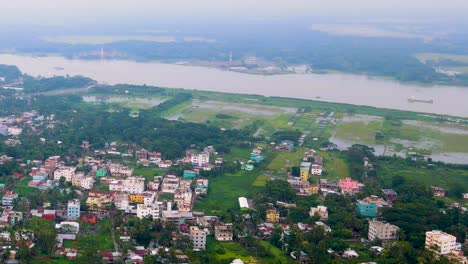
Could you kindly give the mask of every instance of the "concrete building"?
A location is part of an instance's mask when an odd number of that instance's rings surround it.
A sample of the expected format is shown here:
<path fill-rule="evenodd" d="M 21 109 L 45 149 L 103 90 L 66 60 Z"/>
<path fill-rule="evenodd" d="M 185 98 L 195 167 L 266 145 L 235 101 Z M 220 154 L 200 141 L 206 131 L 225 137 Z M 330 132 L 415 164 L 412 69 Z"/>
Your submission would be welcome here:
<path fill-rule="evenodd" d="M 279 223 L 280 218 L 280 214 L 278 210 L 274 209 L 270 209 L 266 211 L 266 221 L 270 223 Z"/>
<path fill-rule="evenodd" d="M 300 167 L 300 178 L 304 181 L 308 181 L 310 174 L 310 172 L 312 164 L 311 162 L 301 162 Z"/>
<path fill-rule="evenodd" d="M 192 226 L 191 225 L 189 235 L 190 233 L 190 238 L 193 244 L 193 249 L 200 250 L 205 250 L 206 244 L 206 232 L 200 229 L 196 226 Z"/>
<path fill-rule="evenodd" d="M 150 216 L 154 219 L 159 219 L 160 217 L 160 210 L 159 205 L 158 203 L 154 203 L 150 205 L 140 204 L 137 205 L 137 217 L 141 219 L 142 218 L 148 217 Z"/>
<path fill-rule="evenodd" d="M 363 184 L 359 182 L 348 177 L 344 179 L 340 179 L 338 185 L 341 190 L 342 194 L 345 194 L 354 195 L 360 191 L 364 186 Z"/>
<path fill-rule="evenodd" d="M 109 185 L 109 190 L 111 191 L 120 192 L 124 192 L 132 194 L 136 194 L 144 192 L 145 186 L 145 179 L 142 177 L 137 177 L 133 176 L 127 178 L 123 180 L 115 180 L 110 182 Z"/>
<path fill-rule="evenodd" d="M 67 208 L 67 218 L 70 219 L 78 219 L 80 216 L 80 201 L 77 199 L 72 200 L 68 201 Z"/>
<path fill-rule="evenodd" d="M 226 224 L 222 223 L 215 225 L 214 231 L 215 239 L 218 241 L 232 241 L 233 239 L 233 227 L 232 223 Z"/>
<path fill-rule="evenodd" d="M 324 221 L 328 220 L 328 214 L 327 207 L 323 206 L 319 206 L 315 207 L 310 207 L 310 209 L 309 213 L 310 217 L 312 217 L 318 214 L 320 218 L 320 220 Z"/>
<path fill-rule="evenodd" d="M 122 165 L 113 163 L 109 165 L 109 170 L 112 176 L 117 177 L 129 177 L 133 175 L 133 169 Z"/>
<path fill-rule="evenodd" d="M 89 176 L 88 176 L 81 179 L 80 180 L 80 187 L 87 190 L 91 190 L 93 188 L 95 181 L 93 177 Z"/>
<path fill-rule="evenodd" d="M 71 182 L 75 174 L 76 168 L 72 166 L 61 166 L 54 171 L 54 179 L 55 181 L 59 181 L 62 177 L 64 177 L 66 182 Z"/>
<path fill-rule="evenodd" d="M 362 215 L 364 216 L 373 217 L 377 217 L 378 213 L 378 208 L 384 207 L 388 207 L 391 205 L 383 199 L 379 197 L 373 195 L 365 198 L 361 200 L 357 200 L 356 205 L 357 203 L 357 212 Z"/>
<path fill-rule="evenodd" d="M 192 154 L 190 158 L 190 160 L 193 166 L 199 167 L 203 167 L 205 164 L 209 163 L 210 155 L 210 153 L 208 152 L 202 152 L 204 153 L 196 154 Z"/>
<path fill-rule="evenodd" d="M 455 249 L 456 245 L 456 237 L 447 233 L 443 232 L 439 230 L 434 230 L 426 232 L 425 247 L 426 249 L 435 251 L 438 255 L 446 255 L 451 253 L 451 251 Z"/>
<path fill-rule="evenodd" d="M 396 240 L 399 227 L 393 225 L 386 222 L 376 221 L 373 220 L 369 222 L 368 239 L 372 241 L 373 240 L 378 239 L 383 241 L 392 240 Z"/>
<path fill-rule="evenodd" d="M 5 206 L 13 206 L 14 202 L 15 199 L 18 198 L 18 194 L 11 191 L 7 191 L 3 197 L 2 200 L 2 205 Z"/>

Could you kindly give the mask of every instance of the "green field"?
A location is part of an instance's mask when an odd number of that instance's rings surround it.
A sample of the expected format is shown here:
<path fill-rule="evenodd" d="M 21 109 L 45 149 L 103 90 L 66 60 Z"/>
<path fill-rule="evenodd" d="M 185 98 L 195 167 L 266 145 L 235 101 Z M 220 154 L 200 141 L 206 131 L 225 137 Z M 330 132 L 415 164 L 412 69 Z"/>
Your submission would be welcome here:
<path fill-rule="evenodd" d="M 433 53 L 422 53 L 415 56 L 420 61 L 425 64 L 431 63 L 436 67 L 446 71 L 451 71 L 463 73 L 468 73 L 468 55 L 451 54 Z M 455 66 L 451 66 L 451 65 L 454 61 Z M 456 65 L 461 64 L 463 65 Z"/>
<path fill-rule="evenodd" d="M 194 211 L 203 211 L 208 215 L 221 211 L 225 212 L 229 209 L 239 209 L 238 198 L 241 197 L 248 197 L 258 189 L 253 186 L 254 182 L 256 181 L 258 176 L 262 174 L 261 169 L 257 168 L 252 171 L 240 171 L 234 174 L 224 174 L 210 180 L 207 198 L 203 200 L 197 200 L 194 206 Z"/>
<path fill-rule="evenodd" d="M 273 246 L 267 241 L 261 241 L 262 246 L 263 246 L 269 251 L 272 256 L 267 258 L 257 258 L 253 256 L 248 252 L 246 248 L 235 242 L 219 242 L 215 240 L 211 237 L 207 237 L 207 247 L 204 253 L 210 256 L 215 258 L 222 263 L 229 263 L 235 259 L 240 259 L 247 263 L 285 263 L 283 264 L 291 263 L 295 263 L 284 252 L 277 248 Z"/>
<path fill-rule="evenodd" d="M 416 55 L 416 58 L 422 62 L 426 64 L 429 60 L 430 61 L 451 60 L 468 64 L 468 55 L 449 54 L 439 53 L 421 53 Z"/>
<path fill-rule="evenodd" d="M 18 182 L 13 189 L 15 192 L 22 196 L 29 194 L 31 191 L 36 190 L 36 188 L 30 187 L 29 188 L 28 184 L 32 179 L 32 177 L 25 177 Z"/>
<path fill-rule="evenodd" d="M 188 122 L 203 123 L 208 123 L 215 126 L 230 129 L 240 129 L 255 122 L 261 122 L 263 131 L 269 135 L 279 129 L 284 129 L 289 127 L 288 122 L 294 115 L 297 109 L 290 107 L 286 108 L 282 107 L 262 105 L 250 103 L 238 103 L 195 99 L 191 103 L 186 102 L 170 109 L 163 114 L 166 118 L 173 119 L 179 118 Z"/>
<path fill-rule="evenodd" d="M 415 167 L 409 166 L 398 160 L 392 160 L 388 161 L 383 161 L 379 162 L 380 167 L 378 173 L 378 177 L 382 179 L 384 183 L 389 187 L 394 176 L 401 176 L 409 180 L 413 180 L 421 183 L 426 186 L 437 185 L 449 189 L 454 186 L 458 185 L 462 186 L 465 190 L 468 189 L 468 171 L 466 170 L 447 168 Z"/>
<path fill-rule="evenodd" d="M 288 172 L 290 171 L 291 167 L 295 167 L 300 166 L 304 153 L 308 149 L 302 148 L 297 148 L 291 152 L 274 152 L 270 155 L 273 157 L 267 160 L 271 160 L 266 167 L 268 175 L 278 177 L 287 178 Z"/>

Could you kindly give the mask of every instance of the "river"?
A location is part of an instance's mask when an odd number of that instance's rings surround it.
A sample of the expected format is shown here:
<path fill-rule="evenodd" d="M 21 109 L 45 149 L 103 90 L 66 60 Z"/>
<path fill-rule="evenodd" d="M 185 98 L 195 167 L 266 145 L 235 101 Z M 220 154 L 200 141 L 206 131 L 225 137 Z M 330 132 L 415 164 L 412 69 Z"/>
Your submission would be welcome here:
<path fill-rule="evenodd" d="M 140 85 L 144 84 L 172 88 L 179 88 L 247 94 L 255 94 L 267 96 L 275 96 L 315 100 L 371 106 L 382 108 L 396 109 L 449 115 L 463 117 L 468 117 L 468 87 L 434 86 L 423 86 L 412 84 L 405 84 L 395 81 L 378 78 L 371 78 L 363 75 L 341 74 L 294 74 L 272 75 L 254 75 L 203 67 L 179 65 L 154 62 L 139 62 L 124 60 L 107 60 L 103 61 L 95 60 L 70 60 L 59 56 L 36 57 L 7 54 L 0 54 L 0 64 L 17 65 L 23 72 L 34 76 L 73 75 L 83 75 L 104 83 L 113 84 L 123 83 Z M 413 97 L 420 100 L 433 100 L 435 103 L 411 102 L 407 99 Z"/>

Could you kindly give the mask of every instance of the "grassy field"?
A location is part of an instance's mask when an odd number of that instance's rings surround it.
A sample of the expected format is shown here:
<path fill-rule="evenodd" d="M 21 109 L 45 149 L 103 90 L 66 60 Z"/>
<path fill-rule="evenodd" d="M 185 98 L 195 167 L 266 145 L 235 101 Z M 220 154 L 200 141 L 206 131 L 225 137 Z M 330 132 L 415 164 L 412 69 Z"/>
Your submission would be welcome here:
<path fill-rule="evenodd" d="M 22 196 L 28 194 L 32 191 L 36 189 L 37 188 L 29 187 L 28 184 L 32 179 L 32 177 L 25 177 L 18 182 L 13 189 L 15 192 Z"/>
<path fill-rule="evenodd" d="M 424 184 L 425 186 L 438 185 L 442 187 L 450 189 L 452 186 L 459 185 L 463 186 L 463 188 L 468 189 L 468 170 L 462 170 L 446 168 L 417 168 L 405 165 L 403 162 L 396 160 L 390 161 L 383 161 L 379 163 L 380 165 L 378 175 L 386 185 L 390 186 L 393 177 L 399 175 L 409 180 L 413 180 Z"/>
<path fill-rule="evenodd" d="M 45 257 L 47 256 L 41 257 L 39 256 L 29 260 L 28 259 L 28 263 L 33 264 L 73 264 L 77 263 L 76 261 L 65 259 L 67 258 L 55 258 Z"/>
<path fill-rule="evenodd" d="M 248 197 L 260 188 L 253 185 L 256 181 L 259 175 L 262 175 L 262 171 L 259 167 L 251 171 L 240 171 L 234 174 L 224 174 L 215 178 L 210 180 L 207 198 L 203 200 L 197 200 L 194 206 L 194 210 L 199 211 L 203 211 L 208 215 L 221 211 L 225 212 L 229 209 L 239 209 L 238 198 L 241 197 Z"/>
<path fill-rule="evenodd" d="M 416 58 L 423 63 L 427 64 L 429 62 L 437 64 L 441 63 L 440 68 L 447 71 L 452 71 L 464 73 L 468 73 L 468 55 L 451 54 L 433 53 L 422 53 L 416 55 Z M 446 64 L 444 66 L 443 62 L 446 61 L 450 61 L 455 62 L 459 64 L 465 64 L 463 65 L 450 66 Z"/>
<path fill-rule="evenodd" d="M 421 53 L 416 55 L 416 58 L 422 62 L 426 64 L 429 60 L 430 61 L 451 60 L 468 64 L 468 55 L 449 54 L 437 53 Z"/>
<path fill-rule="evenodd" d="M 215 126 L 230 129 L 239 129 L 256 122 L 262 122 L 263 131 L 269 135 L 279 129 L 284 129 L 289 127 L 288 122 L 294 116 L 296 109 L 291 107 L 287 108 L 283 107 L 269 106 L 256 104 L 223 102 L 222 101 L 202 100 L 192 100 L 192 103 L 186 102 L 176 106 L 164 113 L 164 117 L 171 119 L 179 118 L 188 122 L 203 123 L 209 123 Z"/>
<path fill-rule="evenodd" d="M 304 153 L 307 150 L 304 148 L 297 148 L 291 152 L 273 152 L 271 156 L 270 161 L 266 168 L 267 172 L 272 176 L 284 178 L 287 178 L 287 175 L 291 167 L 300 166 Z"/>
<path fill-rule="evenodd" d="M 384 145 L 390 148 L 405 153 L 410 150 L 427 153 L 438 153 L 442 152 L 461 153 L 468 153 L 468 126 L 457 124 L 442 123 L 419 121 L 404 121 L 396 120 L 381 119 L 368 122 L 363 121 L 341 122 L 338 124 L 333 140 L 363 144 L 371 146 L 377 145 Z M 375 137 L 378 132 L 385 138 L 377 140 Z"/>
<path fill-rule="evenodd" d="M 351 176 L 350 175 L 350 174 L 348 166 L 344 158 L 341 153 L 331 152 L 318 152 L 317 154 L 318 156 L 322 156 L 324 159 L 324 168 L 326 172 L 326 178 L 329 179 L 340 179 Z"/>
<path fill-rule="evenodd" d="M 261 243 L 265 248 L 269 250 L 272 256 L 267 258 L 257 258 L 253 256 L 243 247 L 239 244 L 235 242 L 219 242 L 215 240 L 211 237 L 207 237 L 207 246 L 205 254 L 213 256 L 219 261 L 223 263 L 229 263 L 235 259 L 240 259 L 247 263 L 294 263 L 284 252 L 277 248 L 273 246 L 267 241 L 262 241 Z"/>

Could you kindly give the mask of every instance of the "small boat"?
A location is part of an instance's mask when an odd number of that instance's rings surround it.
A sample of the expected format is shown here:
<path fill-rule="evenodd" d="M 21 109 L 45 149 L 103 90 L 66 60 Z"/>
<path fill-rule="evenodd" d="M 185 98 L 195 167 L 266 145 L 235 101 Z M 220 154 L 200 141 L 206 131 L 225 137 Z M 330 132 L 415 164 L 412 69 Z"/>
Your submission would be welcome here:
<path fill-rule="evenodd" d="M 408 102 L 413 103 L 424 103 L 433 104 L 434 102 L 434 100 L 430 99 L 432 100 L 428 100 L 418 99 L 413 96 L 409 98 L 408 97 Z"/>

